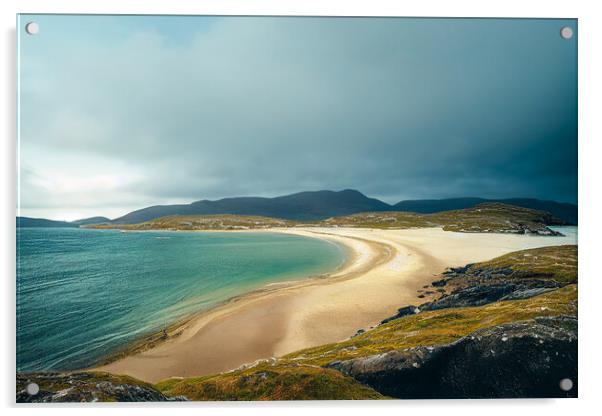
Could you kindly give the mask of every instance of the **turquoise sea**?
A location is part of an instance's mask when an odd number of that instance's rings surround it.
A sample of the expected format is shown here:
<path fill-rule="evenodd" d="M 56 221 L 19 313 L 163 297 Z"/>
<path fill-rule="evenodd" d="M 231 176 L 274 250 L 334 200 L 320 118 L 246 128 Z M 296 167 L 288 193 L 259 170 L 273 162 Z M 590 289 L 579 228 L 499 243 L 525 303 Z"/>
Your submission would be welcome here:
<path fill-rule="evenodd" d="M 297 236 L 269 233 L 175 232 L 127 232 L 70 228 L 18 228 L 17 233 L 17 371 L 67 370 L 87 367 L 144 333 L 156 331 L 191 313 L 213 306 L 222 301 L 274 282 L 292 280 L 333 271 L 345 261 L 345 249 L 325 241 Z"/>

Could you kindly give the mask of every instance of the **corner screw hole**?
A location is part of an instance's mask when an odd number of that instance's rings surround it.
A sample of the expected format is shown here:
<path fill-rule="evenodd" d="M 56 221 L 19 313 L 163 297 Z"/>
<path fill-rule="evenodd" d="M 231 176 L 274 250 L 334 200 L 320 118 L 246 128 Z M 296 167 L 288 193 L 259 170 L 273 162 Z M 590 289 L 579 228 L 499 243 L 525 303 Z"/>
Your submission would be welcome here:
<path fill-rule="evenodd" d="M 39 26 L 37 23 L 33 22 L 28 22 L 25 27 L 25 31 L 30 35 L 36 35 L 39 31 Z"/>
<path fill-rule="evenodd" d="M 560 380 L 559 385 L 560 389 L 567 392 L 571 390 L 573 387 L 573 382 L 571 379 L 567 378 Z"/>
<path fill-rule="evenodd" d="M 40 389 L 37 383 L 30 383 L 26 386 L 26 390 L 28 394 L 32 396 L 37 395 Z"/>

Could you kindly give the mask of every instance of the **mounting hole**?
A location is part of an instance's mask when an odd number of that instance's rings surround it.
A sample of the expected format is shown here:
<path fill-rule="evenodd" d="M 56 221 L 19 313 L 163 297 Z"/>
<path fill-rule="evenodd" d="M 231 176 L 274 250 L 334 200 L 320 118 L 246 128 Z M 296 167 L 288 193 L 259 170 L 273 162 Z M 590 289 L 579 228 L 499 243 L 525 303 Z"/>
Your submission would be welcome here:
<path fill-rule="evenodd" d="M 29 383 L 26 387 L 26 391 L 28 394 L 33 396 L 34 395 L 38 394 L 38 393 L 40 389 L 38 384 L 36 383 Z"/>
<path fill-rule="evenodd" d="M 561 28 L 560 34 L 563 39 L 571 39 L 573 36 L 573 30 L 571 27 L 567 26 Z"/>
<path fill-rule="evenodd" d="M 33 22 L 28 22 L 25 27 L 25 31 L 30 35 L 36 35 L 39 31 L 39 26 L 37 23 Z"/>
<path fill-rule="evenodd" d="M 560 380 L 559 385 L 560 389 L 564 391 L 570 391 L 573 387 L 573 382 L 571 379 L 567 378 Z"/>

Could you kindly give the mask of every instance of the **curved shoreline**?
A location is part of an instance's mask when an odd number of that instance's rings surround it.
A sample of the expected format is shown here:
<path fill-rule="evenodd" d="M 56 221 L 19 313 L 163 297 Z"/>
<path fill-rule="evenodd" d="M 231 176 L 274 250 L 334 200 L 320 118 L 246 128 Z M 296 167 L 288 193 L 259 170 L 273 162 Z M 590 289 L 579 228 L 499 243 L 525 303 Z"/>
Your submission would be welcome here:
<path fill-rule="evenodd" d="M 256 309 L 273 311 L 275 319 L 270 319 L 268 327 L 273 336 L 265 342 L 256 343 L 251 351 L 247 349 L 240 354 L 230 354 L 224 365 L 206 365 L 192 366 L 196 371 L 189 373 L 187 366 L 174 365 L 188 374 L 200 375 L 229 370 L 247 362 L 276 355 L 276 348 L 281 338 L 286 338 L 287 329 L 284 321 L 290 319 L 292 302 L 288 301 L 299 291 L 309 287 L 329 285 L 335 282 L 342 282 L 362 275 L 373 267 L 386 261 L 392 254 L 391 247 L 360 238 L 342 237 L 315 230 L 281 228 L 283 229 L 252 230 L 248 232 L 284 233 L 325 240 L 344 247 L 348 254 L 345 262 L 337 269 L 329 274 L 312 276 L 300 280 L 277 282 L 229 299 L 207 310 L 201 311 L 173 324 L 167 328 L 168 338 L 163 340 L 161 332 L 148 335 L 105 359 L 105 364 L 92 369 L 96 370 L 131 375 L 146 381 L 156 381 L 179 374 L 161 371 L 153 371 L 147 367 L 153 366 L 155 361 L 163 361 L 166 352 L 169 356 L 173 347 L 183 346 L 204 330 L 211 334 L 218 323 L 238 313 Z M 203 361 L 208 356 L 193 354 Z M 182 362 L 189 361 L 185 352 Z M 183 351 L 177 351 L 180 356 Z"/>
<path fill-rule="evenodd" d="M 149 382 L 154 382 L 171 377 L 191 377 L 227 371 L 258 359 L 280 356 L 299 349 L 347 339 L 359 329 L 367 329 L 395 313 L 399 307 L 412 303 L 428 301 L 428 297 L 419 300 L 417 291 L 434 280 L 436 275 L 448 267 L 479 261 L 524 248 L 562 243 L 563 238 L 481 234 L 466 234 L 445 232 L 440 229 L 385 230 L 331 228 L 286 228 L 264 230 L 324 239 L 346 246 L 352 255 L 343 267 L 327 276 L 293 281 L 290 285 L 263 288 L 232 299 L 226 303 L 194 315 L 184 322 L 174 325 L 169 338 L 130 351 L 130 355 L 94 369 L 119 374 L 127 374 Z"/>
<path fill-rule="evenodd" d="M 279 290 L 321 279 L 325 279 L 343 272 L 354 263 L 356 253 L 346 245 L 321 236 L 309 236 L 278 229 L 260 230 L 240 230 L 218 231 L 214 230 L 200 231 L 176 231 L 191 233 L 205 232 L 232 233 L 258 233 L 289 234 L 307 238 L 319 239 L 335 245 L 345 252 L 343 261 L 332 271 L 327 273 L 313 274 L 298 277 L 293 280 L 284 280 L 267 283 L 259 287 L 225 299 L 217 302 L 209 307 L 189 313 L 177 319 L 168 325 L 164 329 L 146 333 L 130 341 L 124 346 L 115 350 L 97 361 L 90 369 L 94 370 L 112 363 L 125 357 L 145 351 L 155 347 L 166 341 L 180 336 L 184 331 L 189 329 L 191 321 L 245 299 L 267 294 Z M 155 230 L 134 230 L 129 232 L 140 232 L 144 233 L 155 232 Z M 156 230 L 160 233 L 165 230 Z"/>

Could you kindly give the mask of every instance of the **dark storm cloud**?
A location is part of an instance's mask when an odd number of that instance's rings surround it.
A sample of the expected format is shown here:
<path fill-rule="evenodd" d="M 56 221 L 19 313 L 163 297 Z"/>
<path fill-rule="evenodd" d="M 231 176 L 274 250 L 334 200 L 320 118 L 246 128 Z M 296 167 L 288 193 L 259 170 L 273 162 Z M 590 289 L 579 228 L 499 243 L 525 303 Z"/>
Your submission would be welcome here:
<path fill-rule="evenodd" d="M 78 182 L 65 191 L 84 204 L 130 209 L 149 203 L 243 195 L 275 195 L 303 190 L 355 188 L 391 202 L 406 198 L 469 196 L 500 197 L 523 196 L 576 201 L 576 39 L 564 40 L 558 35 L 562 25 L 576 26 L 574 21 L 546 20 L 369 19 L 282 18 L 188 18 L 181 21 L 175 37 L 172 23 L 146 21 L 142 18 L 112 18 L 81 38 L 66 37 L 71 19 L 48 16 L 42 26 L 48 37 L 22 45 L 22 160 L 32 172 L 65 172 L 55 180 L 49 199 L 63 200 L 57 184 L 64 176 L 83 175 L 95 180 Z M 23 181 L 23 207 L 40 192 L 40 184 Z M 96 182 L 106 185 L 106 192 L 83 195 Z M 55 162 L 67 154 L 74 155 L 69 164 Z M 106 31 L 123 35 L 104 36 Z"/>

